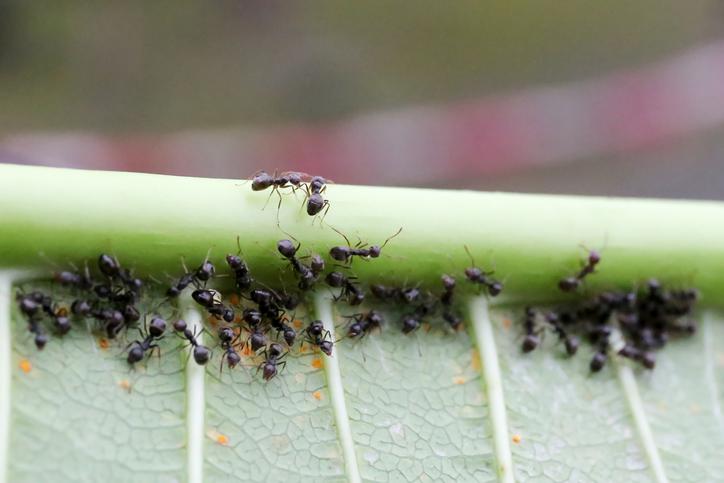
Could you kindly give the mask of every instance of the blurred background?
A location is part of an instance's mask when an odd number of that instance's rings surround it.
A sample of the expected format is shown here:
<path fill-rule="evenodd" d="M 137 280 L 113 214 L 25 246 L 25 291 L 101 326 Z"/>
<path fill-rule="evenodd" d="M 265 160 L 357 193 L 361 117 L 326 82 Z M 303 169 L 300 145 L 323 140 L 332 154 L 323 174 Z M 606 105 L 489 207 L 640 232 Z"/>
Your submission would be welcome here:
<path fill-rule="evenodd" d="M 367 0 L 363 2 L 264 0 L 169 0 L 108 2 L 0 0 L 0 162 L 246 179 L 258 169 L 292 169 L 323 175 L 341 183 L 473 188 L 491 190 L 724 199 L 724 4 L 719 0 L 612 0 L 605 2 L 563 2 L 556 0 L 487 2 L 419 0 L 413 3 Z"/>

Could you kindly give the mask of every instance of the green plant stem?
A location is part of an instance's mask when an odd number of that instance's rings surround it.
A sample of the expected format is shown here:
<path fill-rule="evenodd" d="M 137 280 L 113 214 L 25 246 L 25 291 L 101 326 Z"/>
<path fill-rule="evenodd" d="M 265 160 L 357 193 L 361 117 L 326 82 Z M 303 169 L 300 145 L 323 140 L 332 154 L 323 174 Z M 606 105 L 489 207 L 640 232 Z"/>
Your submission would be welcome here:
<path fill-rule="evenodd" d="M 353 245 L 359 239 L 377 245 L 402 227 L 403 231 L 384 248 L 380 259 L 368 261 L 355 260 L 351 270 L 363 280 L 426 285 L 438 289 L 442 272 L 462 277 L 462 270 L 471 263 L 463 247 L 468 245 L 478 266 L 493 270 L 506 285 L 504 300 L 562 298 L 556 286 L 558 278 L 578 271 L 587 248 L 600 250 L 603 258 L 596 274 L 588 278 L 586 291 L 630 286 L 654 275 L 667 284 L 693 284 L 707 297 L 724 289 L 724 207 L 723 203 L 514 194 L 330 185 L 325 194 L 332 204 L 323 224 L 303 212 L 303 194 L 285 195 L 279 213 L 280 226 L 302 243 L 301 253 L 327 253 L 330 247 L 345 242 L 329 225 L 348 235 Z M 279 285 L 279 269 L 289 265 L 276 253 L 275 242 L 287 236 L 277 224 L 277 199 L 275 194 L 263 210 L 269 192 L 253 192 L 249 183 L 242 181 L 0 165 L 0 266 L 49 270 L 94 260 L 100 252 L 111 252 L 126 264 L 164 280 L 163 273 L 179 274 L 183 256 L 190 265 L 198 264 L 211 248 L 211 259 L 221 267 L 225 254 L 237 252 L 236 239 L 239 235 L 243 252 L 256 276 L 269 283 Z"/>

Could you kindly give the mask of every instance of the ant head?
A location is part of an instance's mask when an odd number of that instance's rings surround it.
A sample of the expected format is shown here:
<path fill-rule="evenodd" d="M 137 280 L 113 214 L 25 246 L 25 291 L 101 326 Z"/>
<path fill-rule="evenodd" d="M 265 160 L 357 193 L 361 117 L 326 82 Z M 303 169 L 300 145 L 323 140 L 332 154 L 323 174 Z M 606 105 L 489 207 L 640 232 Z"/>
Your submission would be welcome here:
<path fill-rule="evenodd" d="M 407 334 L 419 328 L 421 322 L 411 315 L 407 315 L 403 317 L 402 324 L 402 332 Z"/>
<path fill-rule="evenodd" d="M 179 319 L 175 321 L 174 320 L 173 327 L 176 332 L 184 332 L 187 328 L 187 324 L 183 319 Z"/>
<path fill-rule="evenodd" d="M 527 353 L 532 351 L 539 345 L 540 339 L 537 335 L 533 334 L 527 334 L 524 339 L 521 348 L 524 353 Z"/>
<path fill-rule="evenodd" d="M 414 288 L 405 289 L 400 292 L 400 296 L 405 303 L 414 303 L 420 299 L 421 294 L 419 289 L 412 287 Z"/>
<path fill-rule="evenodd" d="M 238 256 L 229 254 L 225 257 L 227 264 L 231 267 L 229 268 L 235 269 L 240 268 L 242 264 L 242 259 Z"/>
<path fill-rule="evenodd" d="M 384 318 L 383 317 L 379 312 L 375 310 L 371 310 L 367 315 L 367 319 L 371 324 L 379 326 L 380 325 L 384 322 Z"/>
<path fill-rule="evenodd" d="M 313 320 L 309 325 L 307 328 L 307 332 L 311 335 L 314 336 L 321 336 L 324 329 L 323 322 L 320 320 Z"/>
<path fill-rule="evenodd" d="M 100 254 L 98 261 L 98 265 L 99 269 L 102 273 L 108 277 L 112 278 L 116 277 L 119 273 L 120 269 L 120 264 L 116 258 L 106 254 Z"/>
<path fill-rule="evenodd" d="M 359 290 L 356 290 L 351 296 L 348 301 L 349 304 L 353 306 L 362 304 L 364 300 L 365 296 L 363 292 Z"/>
<path fill-rule="evenodd" d="M 140 318 L 140 313 L 136 307 L 132 305 L 125 305 L 122 312 L 124 320 L 128 323 L 137 322 Z M 78 310 L 83 310 L 85 309 L 84 305 L 76 308 Z M 76 302 L 86 303 L 88 302 L 82 301 L 75 301 Z M 90 306 L 88 304 L 88 311 L 90 310 Z"/>
<path fill-rule="evenodd" d="M 260 191 L 266 189 L 273 184 L 273 177 L 263 170 L 255 174 L 252 180 L 252 191 Z"/>
<path fill-rule="evenodd" d="M 474 267 L 469 267 L 465 269 L 465 275 L 467 279 L 471 281 L 475 281 L 481 278 L 483 274 L 482 275 L 482 271 L 478 268 L 473 266 Z"/>
<path fill-rule="evenodd" d="M 325 261 L 321 256 L 317 254 L 313 254 L 311 257 L 310 267 L 313 273 L 317 275 L 324 271 L 325 267 Z"/>
<path fill-rule="evenodd" d="M 290 184 L 297 186 L 301 184 L 302 182 L 302 176 L 300 173 L 296 172 L 286 172 L 288 173 L 284 173 L 284 175 Z"/>
<path fill-rule="evenodd" d="M 296 338 L 296 332 L 293 328 L 286 326 L 283 332 L 283 337 L 288 346 L 292 346 L 293 345 Z"/>
<path fill-rule="evenodd" d="M 230 342 L 234 339 L 235 335 L 233 329 L 230 327 L 220 327 L 218 333 L 218 337 L 221 342 L 226 342 L 226 343 Z"/>
<path fill-rule="evenodd" d="M 277 367 L 275 363 L 267 361 L 262 364 L 263 380 L 268 381 L 274 377 L 277 373 Z"/>
<path fill-rule="evenodd" d="M 444 288 L 449 291 L 454 289 L 456 285 L 456 280 L 454 277 L 444 274 L 441 278 Z M 467 270 L 466 273 L 467 275 Z"/>
<path fill-rule="evenodd" d="M 489 295 L 494 297 L 500 294 L 502 291 L 504 287 L 502 283 L 498 281 L 494 281 L 487 285 Z"/>
<path fill-rule="evenodd" d="M 241 362 L 241 358 L 237 352 L 235 350 L 231 349 L 232 350 L 227 351 L 226 355 L 227 363 L 229 368 L 232 369 Z"/>
<path fill-rule="evenodd" d="M 371 245 L 368 250 L 369 256 L 371 258 L 377 258 L 380 256 L 382 247 L 375 245 Z"/>
<path fill-rule="evenodd" d="M 262 314 L 258 310 L 254 309 L 246 308 L 248 309 L 244 309 L 242 317 L 245 322 L 250 326 L 253 327 L 257 326 L 261 323 L 262 319 Z"/>
<path fill-rule="evenodd" d="M 282 354 L 284 349 L 283 348 L 280 343 L 274 343 L 270 344 L 267 350 L 267 354 L 268 358 L 278 358 Z"/>
<path fill-rule="evenodd" d="M 286 239 L 280 240 L 277 244 L 277 248 L 280 254 L 285 258 L 289 259 L 295 256 L 298 250 L 299 245 L 295 247 L 292 241 Z"/>
<path fill-rule="evenodd" d="M 326 179 L 320 176 L 314 176 L 310 181 L 310 187 L 313 191 L 317 191 L 321 189 L 327 182 Z"/>
<path fill-rule="evenodd" d="M 165 320 L 157 316 L 152 318 L 148 326 L 148 330 L 150 335 L 156 338 L 160 337 L 164 333 L 166 329 L 167 324 Z"/>
<path fill-rule="evenodd" d="M 342 287 L 347 281 L 347 277 L 343 273 L 336 271 L 328 273 L 325 279 L 327 284 L 332 287 L 337 288 Z"/>
<path fill-rule="evenodd" d="M 349 326 L 348 333 L 347 332 L 348 337 L 353 337 L 353 338 L 358 336 L 363 333 L 362 323 L 358 321 L 354 322 Z"/>
<path fill-rule="evenodd" d="M 600 254 L 598 251 L 592 250 L 589 253 L 588 258 L 588 262 L 591 266 L 595 266 L 596 265 L 600 262 L 601 258 Z"/>

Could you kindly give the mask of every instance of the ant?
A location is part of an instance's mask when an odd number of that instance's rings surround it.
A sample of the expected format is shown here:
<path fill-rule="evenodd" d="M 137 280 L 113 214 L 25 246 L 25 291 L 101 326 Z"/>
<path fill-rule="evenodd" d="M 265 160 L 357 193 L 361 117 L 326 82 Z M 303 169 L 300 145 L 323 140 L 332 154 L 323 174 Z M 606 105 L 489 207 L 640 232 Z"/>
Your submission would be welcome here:
<path fill-rule="evenodd" d="M 193 348 L 192 354 L 196 363 L 200 365 L 205 365 L 211 357 L 211 350 L 205 346 L 198 343 L 198 335 L 195 329 L 192 333 L 192 331 L 188 328 L 187 324 L 184 320 L 180 319 L 173 323 L 174 330 L 178 333 L 182 333 L 184 338 L 186 338 L 189 343 Z M 202 328 L 201 332 L 203 332 Z"/>
<path fill-rule="evenodd" d="M 456 280 L 454 277 L 444 274 L 441 278 L 444 290 L 440 297 L 440 302 L 443 307 L 443 312 L 442 317 L 450 326 L 453 330 L 457 330 L 462 323 L 462 319 L 453 311 L 452 307 L 454 295 L 454 291 L 456 286 Z"/>
<path fill-rule="evenodd" d="M 618 355 L 639 362 L 647 369 L 652 370 L 655 366 L 656 358 L 654 353 L 650 351 L 642 351 L 631 344 L 627 344 L 619 350 Z"/>
<path fill-rule="evenodd" d="M 236 255 L 227 254 L 226 261 L 233 272 L 236 286 L 239 289 L 243 291 L 248 290 L 252 285 L 254 281 L 250 274 L 250 270 L 245 262 L 239 255 L 241 252 L 240 241 L 240 237 L 237 235 L 237 245 L 239 250 Z"/>
<path fill-rule="evenodd" d="M 185 264 L 182 262 L 185 274 L 178 279 L 172 286 L 167 289 L 166 295 L 170 298 L 177 298 L 189 285 L 194 284 L 197 288 L 200 284 L 200 282 L 204 282 L 204 284 L 214 276 L 215 272 L 215 267 L 212 263 L 208 261 L 208 253 L 207 256 L 200 266 L 192 272 L 189 272 Z"/>
<path fill-rule="evenodd" d="M 364 301 L 365 295 L 363 291 L 358 286 L 351 281 L 356 279 L 356 277 L 348 277 L 341 272 L 335 271 L 328 273 L 325 279 L 327 284 L 331 287 L 336 288 L 342 288 L 341 294 L 335 297 L 335 301 L 345 297 L 350 305 L 359 305 Z"/>
<path fill-rule="evenodd" d="M 354 256 L 359 256 L 361 259 L 368 260 L 372 258 L 378 258 L 381 254 L 381 250 L 385 247 L 388 242 L 400 234 L 402 230 L 402 226 L 396 233 L 386 239 L 382 245 L 374 245 L 367 247 L 367 243 L 363 244 L 360 240 L 353 248 L 351 245 L 348 238 L 341 232 L 333 227 L 333 229 L 343 237 L 347 243 L 347 246 L 335 246 L 330 249 L 330 255 L 334 260 L 347 263 L 351 263 Z"/>
<path fill-rule="evenodd" d="M 263 315 L 259 310 L 247 308 L 243 310 L 242 318 L 248 325 L 250 334 L 245 343 L 251 346 L 252 351 L 256 352 L 261 348 L 266 345 L 267 338 L 261 326 Z"/>
<path fill-rule="evenodd" d="M 607 337 L 599 343 L 598 347 L 591 360 L 589 364 L 589 368 L 591 372 L 599 372 L 605 365 L 608 359 L 608 354 L 607 354 L 609 345 Z"/>
<path fill-rule="evenodd" d="M 272 190 L 264 206 L 264 208 L 275 191 L 279 198 L 277 210 L 277 217 L 282 201 L 282 197 L 280 193 L 280 189 L 285 188 L 291 188 L 293 193 L 302 186 L 304 176 L 302 173 L 294 172 L 285 172 L 278 176 L 275 174 L 271 175 L 265 171 L 259 171 L 252 177 L 252 191 L 262 191 L 271 187 Z"/>
<path fill-rule="evenodd" d="M 486 272 L 475 266 L 475 261 L 467 246 L 464 247 L 471 260 L 472 266 L 465 269 L 465 276 L 470 282 L 485 286 L 487 289 L 490 296 L 497 296 L 503 291 L 503 284 L 500 282 L 489 277 L 494 274 L 494 271 Z"/>
<path fill-rule="evenodd" d="M 320 213 L 324 209 L 326 208 L 323 218 L 329 209 L 330 205 L 329 201 L 323 198 L 322 194 L 326 189 L 327 180 L 320 176 L 314 176 L 311 180 L 308 186 L 307 201 L 306 210 L 309 216 L 314 216 Z"/>
<path fill-rule="evenodd" d="M 289 347 L 293 346 L 296 339 L 297 334 L 295 330 L 285 322 L 289 319 L 281 314 L 278 315 L 270 319 L 270 325 L 279 333 L 281 333 L 283 338 Z"/>
<path fill-rule="evenodd" d="M 103 324 L 103 327 L 107 334 L 108 338 L 113 339 L 120 333 L 124 325 L 125 319 L 122 312 L 118 310 L 109 308 L 99 308 L 91 311 L 91 316 Z"/>
<path fill-rule="evenodd" d="M 131 291 L 138 295 L 143 285 L 143 281 L 141 279 L 133 277 L 130 270 L 122 268 L 117 258 L 106 254 L 100 254 L 98 261 L 98 268 L 105 277 L 111 281 L 118 279 Z"/>
<path fill-rule="evenodd" d="M 540 338 L 538 335 L 539 331 L 536 327 L 536 313 L 534 309 L 530 307 L 526 307 L 525 312 L 524 329 L 526 334 L 522 344 L 521 348 L 524 353 L 528 353 L 536 349 L 540 343 Z"/>
<path fill-rule="evenodd" d="M 559 289 L 565 292 L 573 292 L 580 286 L 584 278 L 590 274 L 594 273 L 596 265 L 600 262 L 601 257 L 598 251 L 590 250 L 585 264 L 576 275 L 563 278 L 558 282 Z"/>
<path fill-rule="evenodd" d="M 53 277 L 56 282 L 63 286 L 68 286 L 76 288 L 81 291 L 88 291 L 92 289 L 94 283 L 87 265 L 87 263 L 82 273 L 78 270 L 74 271 L 66 271 L 54 272 Z"/>
<path fill-rule="evenodd" d="M 234 341 L 239 338 L 231 327 L 221 327 L 218 332 L 218 336 L 221 346 L 224 351 L 222 355 L 220 367 L 220 374 L 223 367 L 224 360 L 226 360 L 229 369 L 233 369 L 242 359 L 234 347 Z"/>
<path fill-rule="evenodd" d="M 384 301 L 390 302 L 396 299 L 403 303 L 409 304 L 417 302 L 420 298 L 421 294 L 418 288 L 414 288 L 403 289 L 394 287 L 390 287 L 380 284 L 374 284 L 370 286 L 370 291 L 378 298 Z"/>
<path fill-rule="evenodd" d="M 34 334 L 34 342 L 38 350 L 42 350 L 45 346 L 47 344 L 48 338 L 43 329 L 37 316 L 41 307 L 41 305 L 38 300 L 43 296 L 38 292 L 34 292 L 28 295 L 24 295 L 18 292 L 16 296 L 20 310 L 26 317 L 28 321 L 28 329 L 30 333 Z"/>
<path fill-rule="evenodd" d="M 298 243 L 295 247 L 292 241 L 286 239 L 278 241 L 277 248 L 280 254 L 287 260 L 288 260 L 299 277 L 299 289 L 306 290 L 310 288 L 316 283 L 317 279 L 315 272 L 311 267 L 306 265 L 299 260 L 296 255 L 301 245 Z M 319 267 L 317 264 L 317 270 Z"/>
<path fill-rule="evenodd" d="M 328 356 L 331 356 L 333 348 L 333 342 L 329 339 L 331 335 L 329 331 L 325 329 L 322 320 L 314 320 L 304 329 L 305 337 L 304 341 L 312 345 L 319 347 L 320 350 Z"/>
<path fill-rule="evenodd" d="M 161 339 L 166 329 L 166 321 L 159 317 L 153 317 L 148 325 L 146 335 L 140 328 L 139 331 L 144 339 L 134 341 L 125 348 L 127 349 L 130 347 L 127 358 L 127 362 L 132 365 L 142 360 L 148 351 L 150 355 L 156 348 L 160 358 L 160 348 L 155 342 Z"/>
<path fill-rule="evenodd" d="M 211 289 L 197 289 L 192 292 L 192 296 L 193 300 L 203 307 L 209 309 L 216 305 L 221 304 L 221 295 L 218 291 Z"/>
<path fill-rule="evenodd" d="M 286 365 L 286 361 L 281 360 L 286 356 L 288 352 L 283 352 L 283 347 L 277 343 L 272 343 L 264 350 L 265 360 L 258 366 L 257 371 L 261 369 L 264 381 L 268 381 L 275 377 Z"/>
<path fill-rule="evenodd" d="M 580 341 L 578 337 L 568 334 L 558 316 L 555 312 L 550 312 L 546 314 L 546 320 L 550 325 L 558 337 L 559 341 L 563 341 L 565 346 L 566 351 L 569 356 L 575 355 L 580 345 Z"/>
<path fill-rule="evenodd" d="M 352 338 L 359 337 L 363 337 L 367 335 L 375 328 L 380 328 L 384 320 L 383 316 L 375 310 L 372 310 L 365 314 L 360 313 L 345 317 L 352 320 L 352 322 L 349 326 L 347 336 Z"/>

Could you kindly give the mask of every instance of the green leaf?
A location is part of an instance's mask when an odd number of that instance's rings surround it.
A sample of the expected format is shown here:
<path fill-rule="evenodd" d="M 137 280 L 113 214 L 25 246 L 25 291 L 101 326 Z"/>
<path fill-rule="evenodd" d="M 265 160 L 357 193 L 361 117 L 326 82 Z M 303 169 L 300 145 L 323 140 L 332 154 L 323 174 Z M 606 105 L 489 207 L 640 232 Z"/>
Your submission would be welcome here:
<path fill-rule="evenodd" d="M 312 351 L 289 354 L 284 372 L 266 384 L 256 372 L 257 359 L 245 357 L 241 367 L 219 373 L 221 349 L 205 369 L 193 363 L 177 338 L 169 335 L 161 342 L 162 354 L 130 369 L 122 352 L 127 341 L 113 341 L 108 347 L 81 326 L 63 338 L 53 337 L 44 351 L 37 351 L 15 306 L 11 284 L 50 270 L 50 263 L 83 262 L 105 249 L 149 272 L 178 271 L 179 256 L 202 257 L 211 245 L 214 260 L 236 250 L 235 234 L 241 234 L 245 255 L 263 279 L 274 282 L 282 265 L 270 248 L 281 235 L 272 208 L 260 212 L 265 195 L 253 196 L 234 182 L 0 166 L 0 266 L 20 268 L 22 272 L 0 271 L 0 468 L 4 481 L 212 481 L 232 479 L 266 481 L 722 481 L 724 468 L 720 455 L 724 442 L 724 316 L 717 309 L 724 280 L 724 255 L 721 242 L 721 204 L 546 197 L 329 186 L 333 208 L 326 221 L 345 232 L 383 240 L 403 224 L 404 232 L 386 247 L 381 259 L 353 266 L 363 280 L 417 281 L 435 288 L 440 274 L 468 264 L 463 243 L 505 278 L 509 295 L 493 307 L 470 290 L 458 297 L 468 307 L 467 332 L 451 333 L 434 324 L 408 336 L 400 333 L 390 312 L 386 328 L 360 341 L 340 340 L 331 359 Z M 626 285 L 657 273 L 669 283 L 692 283 L 705 293 L 699 332 L 691 338 L 673 341 L 658 356 L 656 371 L 645 372 L 616 359 L 599 374 L 589 375 L 590 352 L 584 349 L 570 360 L 550 336 L 532 355 L 519 353 L 522 304 L 553 300 L 555 282 L 567 267 L 577 267 L 580 242 L 603 248 L 605 261 L 587 289 Z M 341 241 L 335 232 L 315 226 L 287 198 L 280 212 L 281 226 L 299 236 L 305 246 L 318 251 Z M 331 303 L 321 290 L 305 307 L 342 336 L 345 315 L 357 311 Z M 199 324 L 201 315 L 188 308 L 186 319 Z"/>

